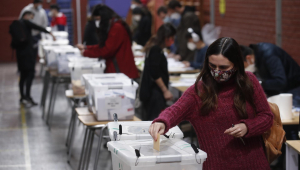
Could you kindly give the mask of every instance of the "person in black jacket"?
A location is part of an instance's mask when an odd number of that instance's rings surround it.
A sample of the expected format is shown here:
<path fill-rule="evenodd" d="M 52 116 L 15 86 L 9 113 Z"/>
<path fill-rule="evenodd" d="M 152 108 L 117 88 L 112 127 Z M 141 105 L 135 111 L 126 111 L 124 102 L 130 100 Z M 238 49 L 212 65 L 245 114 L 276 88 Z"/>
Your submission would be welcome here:
<path fill-rule="evenodd" d="M 140 96 L 139 96 L 147 115 L 145 116 L 147 120 L 152 120 L 156 118 L 160 113 L 160 112 L 166 108 L 166 101 L 173 99 L 172 93 L 168 89 L 169 80 L 168 65 L 167 60 L 163 52 L 163 48 L 170 47 L 174 42 L 174 38 L 176 31 L 172 24 L 166 23 L 161 26 L 157 31 L 157 35 L 152 37 L 146 45 L 144 49 L 146 53 L 145 64 L 141 79 Z"/>
<path fill-rule="evenodd" d="M 94 19 L 90 19 L 87 23 L 85 27 L 84 34 L 84 36 L 83 41 L 85 45 L 97 45 L 99 43 L 98 38 L 97 31 L 97 27 L 99 27 L 100 21 L 100 19 L 96 18 L 92 18 Z"/>
<path fill-rule="evenodd" d="M 19 84 L 20 94 L 21 96 L 20 103 L 29 103 L 33 105 L 37 105 L 37 104 L 32 98 L 30 94 L 31 86 L 34 78 L 35 70 L 36 58 L 34 54 L 33 43 L 31 39 L 32 35 L 32 29 L 36 30 L 51 34 L 55 41 L 55 37 L 43 27 L 37 25 L 30 21 L 34 16 L 33 12 L 27 11 L 22 15 L 22 17 L 19 21 L 22 28 L 21 28 L 24 32 L 27 38 L 27 42 L 26 40 L 21 46 L 16 47 L 16 52 L 18 69 L 20 73 L 20 79 Z M 26 85 L 26 93 L 24 93 L 24 88 Z"/>
<path fill-rule="evenodd" d="M 132 12 L 133 16 L 132 18 L 139 23 L 133 34 L 133 40 L 138 44 L 144 46 L 150 38 L 151 37 L 151 33 L 152 17 L 149 11 L 145 11 L 147 10 L 139 7 L 135 7 Z"/>
<path fill-rule="evenodd" d="M 289 54 L 279 47 L 273 44 L 269 43 L 259 43 L 257 44 L 251 44 L 250 47 L 240 46 L 242 52 L 244 57 L 244 63 L 246 71 L 250 71 L 256 73 L 258 77 L 262 82 L 262 86 L 268 96 L 272 96 L 281 93 L 293 93 L 294 105 L 300 105 L 300 66 L 296 62 Z"/>

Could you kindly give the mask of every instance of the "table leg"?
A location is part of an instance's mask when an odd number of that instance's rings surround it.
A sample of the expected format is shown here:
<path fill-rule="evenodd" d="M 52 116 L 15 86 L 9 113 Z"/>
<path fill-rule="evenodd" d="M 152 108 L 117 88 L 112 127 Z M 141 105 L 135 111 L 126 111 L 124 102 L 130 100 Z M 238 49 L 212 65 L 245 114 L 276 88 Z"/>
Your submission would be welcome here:
<path fill-rule="evenodd" d="M 94 137 L 95 133 L 94 135 L 95 129 L 91 129 L 90 131 L 91 135 L 90 144 L 88 152 L 88 155 L 86 165 L 86 170 L 88 170 L 90 158 L 91 157 L 91 153 L 93 144 Z"/>
<path fill-rule="evenodd" d="M 55 107 L 56 100 L 58 87 L 59 85 L 59 80 L 57 80 L 55 84 L 54 93 L 53 100 L 50 113 L 48 113 L 50 116 L 48 122 L 49 130 L 51 130 L 52 121 Z"/>
<path fill-rule="evenodd" d="M 76 128 L 75 124 L 76 126 L 76 114 L 75 114 L 73 123 L 72 127 L 73 125 L 72 129 L 73 129 L 71 134 L 70 137 L 70 141 L 68 145 L 69 148 L 68 153 L 68 162 L 70 162 L 70 159 L 72 154 L 72 150 L 74 139 Z"/>
<path fill-rule="evenodd" d="M 103 137 L 104 129 L 107 128 L 107 124 L 106 126 L 102 127 L 99 137 L 98 142 L 96 153 L 94 166 L 94 170 L 97 170 L 98 163 L 101 147 L 101 145 Z"/>
<path fill-rule="evenodd" d="M 66 142 L 66 146 L 70 145 L 69 144 L 70 138 L 71 135 L 70 135 L 72 132 L 71 133 L 74 121 L 74 118 L 76 114 L 75 112 L 75 108 L 73 105 L 72 108 L 71 113 L 72 111 L 71 116 L 71 117 L 69 125 L 67 137 Z"/>
<path fill-rule="evenodd" d="M 91 142 L 90 137 L 91 139 L 91 130 L 88 126 L 87 128 L 89 129 L 88 133 L 87 142 L 85 150 L 85 152 L 83 160 L 82 170 L 84 170 L 86 165 L 88 155 L 90 143 Z"/>
<path fill-rule="evenodd" d="M 46 122 L 48 125 L 48 120 L 50 115 L 52 103 L 53 102 L 52 98 L 53 99 L 55 84 L 56 86 L 55 79 L 53 76 L 52 80 L 52 84 L 50 98 L 49 102 L 47 115 Z"/>
<path fill-rule="evenodd" d="M 82 165 L 83 158 L 85 154 L 84 151 L 85 153 L 85 146 L 87 142 L 87 136 L 89 132 L 89 130 L 86 126 L 86 129 L 83 143 L 82 147 L 81 154 L 79 162 L 78 169 L 79 170 L 81 169 L 81 165 Z"/>
<path fill-rule="evenodd" d="M 45 112 L 45 106 L 48 90 L 48 89 L 51 77 L 49 71 L 46 71 L 45 75 L 43 79 L 43 87 L 41 99 L 41 106 L 43 110 L 42 120 L 43 118 L 44 120 Z"/>

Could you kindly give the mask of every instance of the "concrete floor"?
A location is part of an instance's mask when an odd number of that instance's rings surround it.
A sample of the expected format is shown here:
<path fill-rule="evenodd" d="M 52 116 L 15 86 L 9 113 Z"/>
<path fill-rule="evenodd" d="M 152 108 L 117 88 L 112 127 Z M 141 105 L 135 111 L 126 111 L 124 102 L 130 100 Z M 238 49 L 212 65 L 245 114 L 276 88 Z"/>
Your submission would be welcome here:
<path fill-rule="evenodd" d="M 68 127 L 71 115 L 71 109 L 66 97 L 64 95 L 64 86 L 59 86 L 59 94 L 57 97 L 54 113 L 52 128 L 50 132 L 45 122 L 41 119 L 42 111 L 39 106 L 28 108 L 20 107 L 19 100 L 18 77 L 16 64 L 0 64 L 0 169 L 11 170 L 66 170 L 77 169 L 84 135 L 84 128 L 82 125 L 78 125 L 76 131 L 72 157 L 70 165 L 67 162 L 67 149 L 65 145 Z M 102 170 L 111 170 L 111 157 L 107 149 L 102 149 L 98 166 Z M 37 76 L 36 77 L 33 84 L 31 93 L 33 98 L 36 102 L 40 101 L 42 86 L 42 79 Z M 93 149 L 89 169 L 93 169 L 94 157 L 98 138 L 95 135 Z"/>

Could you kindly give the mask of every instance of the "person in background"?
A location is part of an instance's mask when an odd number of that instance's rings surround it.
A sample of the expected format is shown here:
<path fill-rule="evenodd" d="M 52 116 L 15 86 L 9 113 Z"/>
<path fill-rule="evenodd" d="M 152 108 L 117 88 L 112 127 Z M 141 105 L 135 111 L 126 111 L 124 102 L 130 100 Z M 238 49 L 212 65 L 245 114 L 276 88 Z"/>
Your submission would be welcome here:
<path fill-rule="evenodd" d="M 133 19 L 132 14 L 133 9 L 137 7 L 144 8 L 145 8 L 140 0 L 131 0 L 130 10 L 129 11 L 127 15 L 126 20 L 127 24 L 129 25 L 132 32 L 136 32 L 135 31 L 138 25 L 138 22 L 137 22 Z"/>
<path fill-rule="evenodd" d="M 99 28 L 100 23 L 100 19 L 97 19 L 97 17 L 95 18 L 91 17 L 89 18 L 84 30 L 84 36 L 83 41 L 85 45 L 97 45 L 99 42 L 97 34 L 97 25 Z"/>
<path fill-rule="evenodd" d="M 273 44 L 269 43 L 263 43 L 251 44 L 250 47 L 240 46 L 243 54 L 244 60 L 245 69 L 252 72 L 256 72 L 257 76 L 261 79 L 263 88 L 265 92 L 268 96 L 272 96 L 281 93 L 293 93 L 293 102 L 295 106 L 300 106 L 300 67 L 297 63 L 289 54 L 279 47 Z"/>
<path fill-rule="evenodd" d="M 270 170 L 269 162 L 266 158 L 263 143 L 260 136 L 265 132 L 270 129 L 273 123 L 273 116 L 263 90 L 255 76 L 249 72 L 245 72 L 242 55 L 238 43 L 233 39 L 228 37 L 224 37 L 217 40 L 208 47 L 203 68 L 194 85 L 189 88 L 177 102 L 170 107 L 164 110 L 153 122 L 148 131 L 156 142 L 157 136 L 164 134 L 171 128 L 177 125 L 184 120 L 189 121 L 193 126 L 196 132 L 200 148 L 210 156 L 203 164 L 203 169 L 208 170 L 240 170 L 244 169 L 255 170 Z"/>
<path fill-rule="evenodd" d="M 202 35 L 200 31 L 201 30 L 193 30 L 192 28 L 188 28 L 187 32 L 186 37 L 188 41 L 187 44 L 187 48 L 192 51 L 195 51 L 195 56 L 193 61 L 183 61 L 186 67 L 192 67 L 195 69 L 202 69 L 203 65 L 204 65 L 205 55 L 208 47 L 203 41 Z"/>
<path fill-rule="evenodd" d="M 48 18 L 45 10 L 43 9 L 42 4 L 43 0 L 33 0 L 33 3 L 30 4 L 23 8 L 20 14 L 19 19 L 22 19 L 22 17 L 25 11 L 30 11 L 34 14 L 34 18 L 32 20 L 33 23 L 44 28 L 46 28 L 48 25 Z M 33 30 L 32 34 L 32 38 L 34 51 L 34 56 L 37 57 L 38 47 L 38 42 L 41 38 L 41 35 L 39 30 Z"/>
<path fill-rule="evenodd" d="M 116 14 L 113 10 L 105 5 L 100 4 L 95 7 L 92 16 L 95 20 L 95 24 L 97 28 L 98 37 L 99 43 L 98 45 L 88 45 L 86 46 L 78 43 L 77 47 L 81 50 L 83 56 L 95 58 L 102 58 L 106 60 L 106 68 L 105 73 L 116 73 L 120 72 L 123 73 L 129 77 L 134 79 L 139 77 L 138 75 L 138 71 L 135 64 L 133 55 L 131 47 L 132 44 L 131 33 L 130 29 L 120 16 Z"/>
<path fill-rule="evenodd" d="M 133 35 L 133 41 L 140 45 L 145 46 L 146 42 L 150 39 L 151 35 L 151 31 L 152 19 L 148 14 L 147 16 L 146 11 L 143 10 L 143 8 L 137 7 L 135 8 L 134 8 L 132 12 L 133 16 L 133 20 L 135 20 L 138 24 L 138 25 Z"/>
<path fill-rule="evenodd" d="M 156 35 L 152 37 L 146 45 L 144 50 L 146 54 L 145 64 L 144 69 L 142 74 L 139 97 L 142 102 L 142 106 L 145 110 L 147 115 L 146 118 L 148 120 L 152 120 L 158 116 L 160 112 L 166 108 L 166 101 L 172 99 L 172 93 L 168 90 L 169 80 L 168 65 L 167 60 L 164 54 L 163 49 L 170 46 L 174 43 L 174 37 L 176 33 L 176 29 L 170 23 L 166 23 L 161 26 L 158 30 Z"/>
<path fill-rule="evenodd" d="M 197 11 L 195 9 L 195 7 L 191 6 L 182 6 L 180 2 L 176 0 L 171 0 L 168 4 L 168 11 L 172 19 L 172 14 L 179 13 L 181 16 L 182 17 L 188 12 L 193 12 Z"/>
<path fill-rule="evenodd" d="M 181 61 L 194 61 L 195 53 L 195 51 L 192 51 L 187 48 L 187 44 L 188 42 L 186 38 L 186 33 L 188 28 L 192 28 L 194 30 L 201 30 L 200 20 L 199 19 L 194 13 L 190 12 L 188 13 L 186 13 L 177 29 L 176 38 L 176 53 L 178 57 L 177 59 Z"/>
<path fill-rule="evenodd" d="M 50 14 L 48 14 L 52 17 L 51 24 L 51 29 L 52 27 L 51 31 L 67 31 L 67 17 L 61 12 L 60 11 L 60 7 L 56 4 L 50 6 Z"/>
<path fill-rule="evenodd" d="M 169 16 L 167 7 L 163 6 L 162 6 L 158 8 L 157 13 L 158 17 L 165 23 L 169 23 L 174 24 L 172 25 L 176 28 L 178 27 L 180 23 L 180 19 L 174 19 L 174 17 L 172 18 Z"/>
<path fill-rule="evenodd" d="M 19 86 L 21 98 L 20 99 L 20 103 L 24 104 L 28 103 L 32 105 L 37 105 L 37 103 L 32 99 L 31 94 L 31 87 L 34 77 L 35 73 L 35 69 L 36 57 L 33 50 L 32 45 L 33 42 L 31 40 L 32 34 L 32 30 L 36 30 L 47 33 L 51 34 L 55 41 L 55 37 L 43 27 L 40 26 L 30 21 L 34 18 L 34 14 L 30 11 L 24 11 L 22 16 L 20 20 L 16 22 L 20 23 L 17 26 L 21 28 L 14 28 L 11 33 L 13 37 L 12 46 L 12 47 L 16 49 L 16 52 L 18 69 L 20 73 L 20 77 Z M 20 30 L 25 33 L 25 37 L 27 37 L 21 42 L 20 42 L 16 45 L 14 41 L 14 39 L 19 37 L 14 37 L 14 33 L 13 32 L 17 31 Z M 26 93 L 25 90 L 25 86 L 26 88 Z"/>

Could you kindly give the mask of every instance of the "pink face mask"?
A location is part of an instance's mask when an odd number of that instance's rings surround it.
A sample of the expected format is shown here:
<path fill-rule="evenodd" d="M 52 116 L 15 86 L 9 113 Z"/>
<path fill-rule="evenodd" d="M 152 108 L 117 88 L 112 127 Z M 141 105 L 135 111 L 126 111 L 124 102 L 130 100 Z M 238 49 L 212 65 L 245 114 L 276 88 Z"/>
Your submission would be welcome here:
<path fill-rule="evenodd" d="M 214 68 L 209 67 L 210 69 L 211 74 L 217 82 L 224 82 L 228 81 L 235 72 L 236 70 L 233 68 L 227 71 L 223 71 L 212 69 Z"/>

